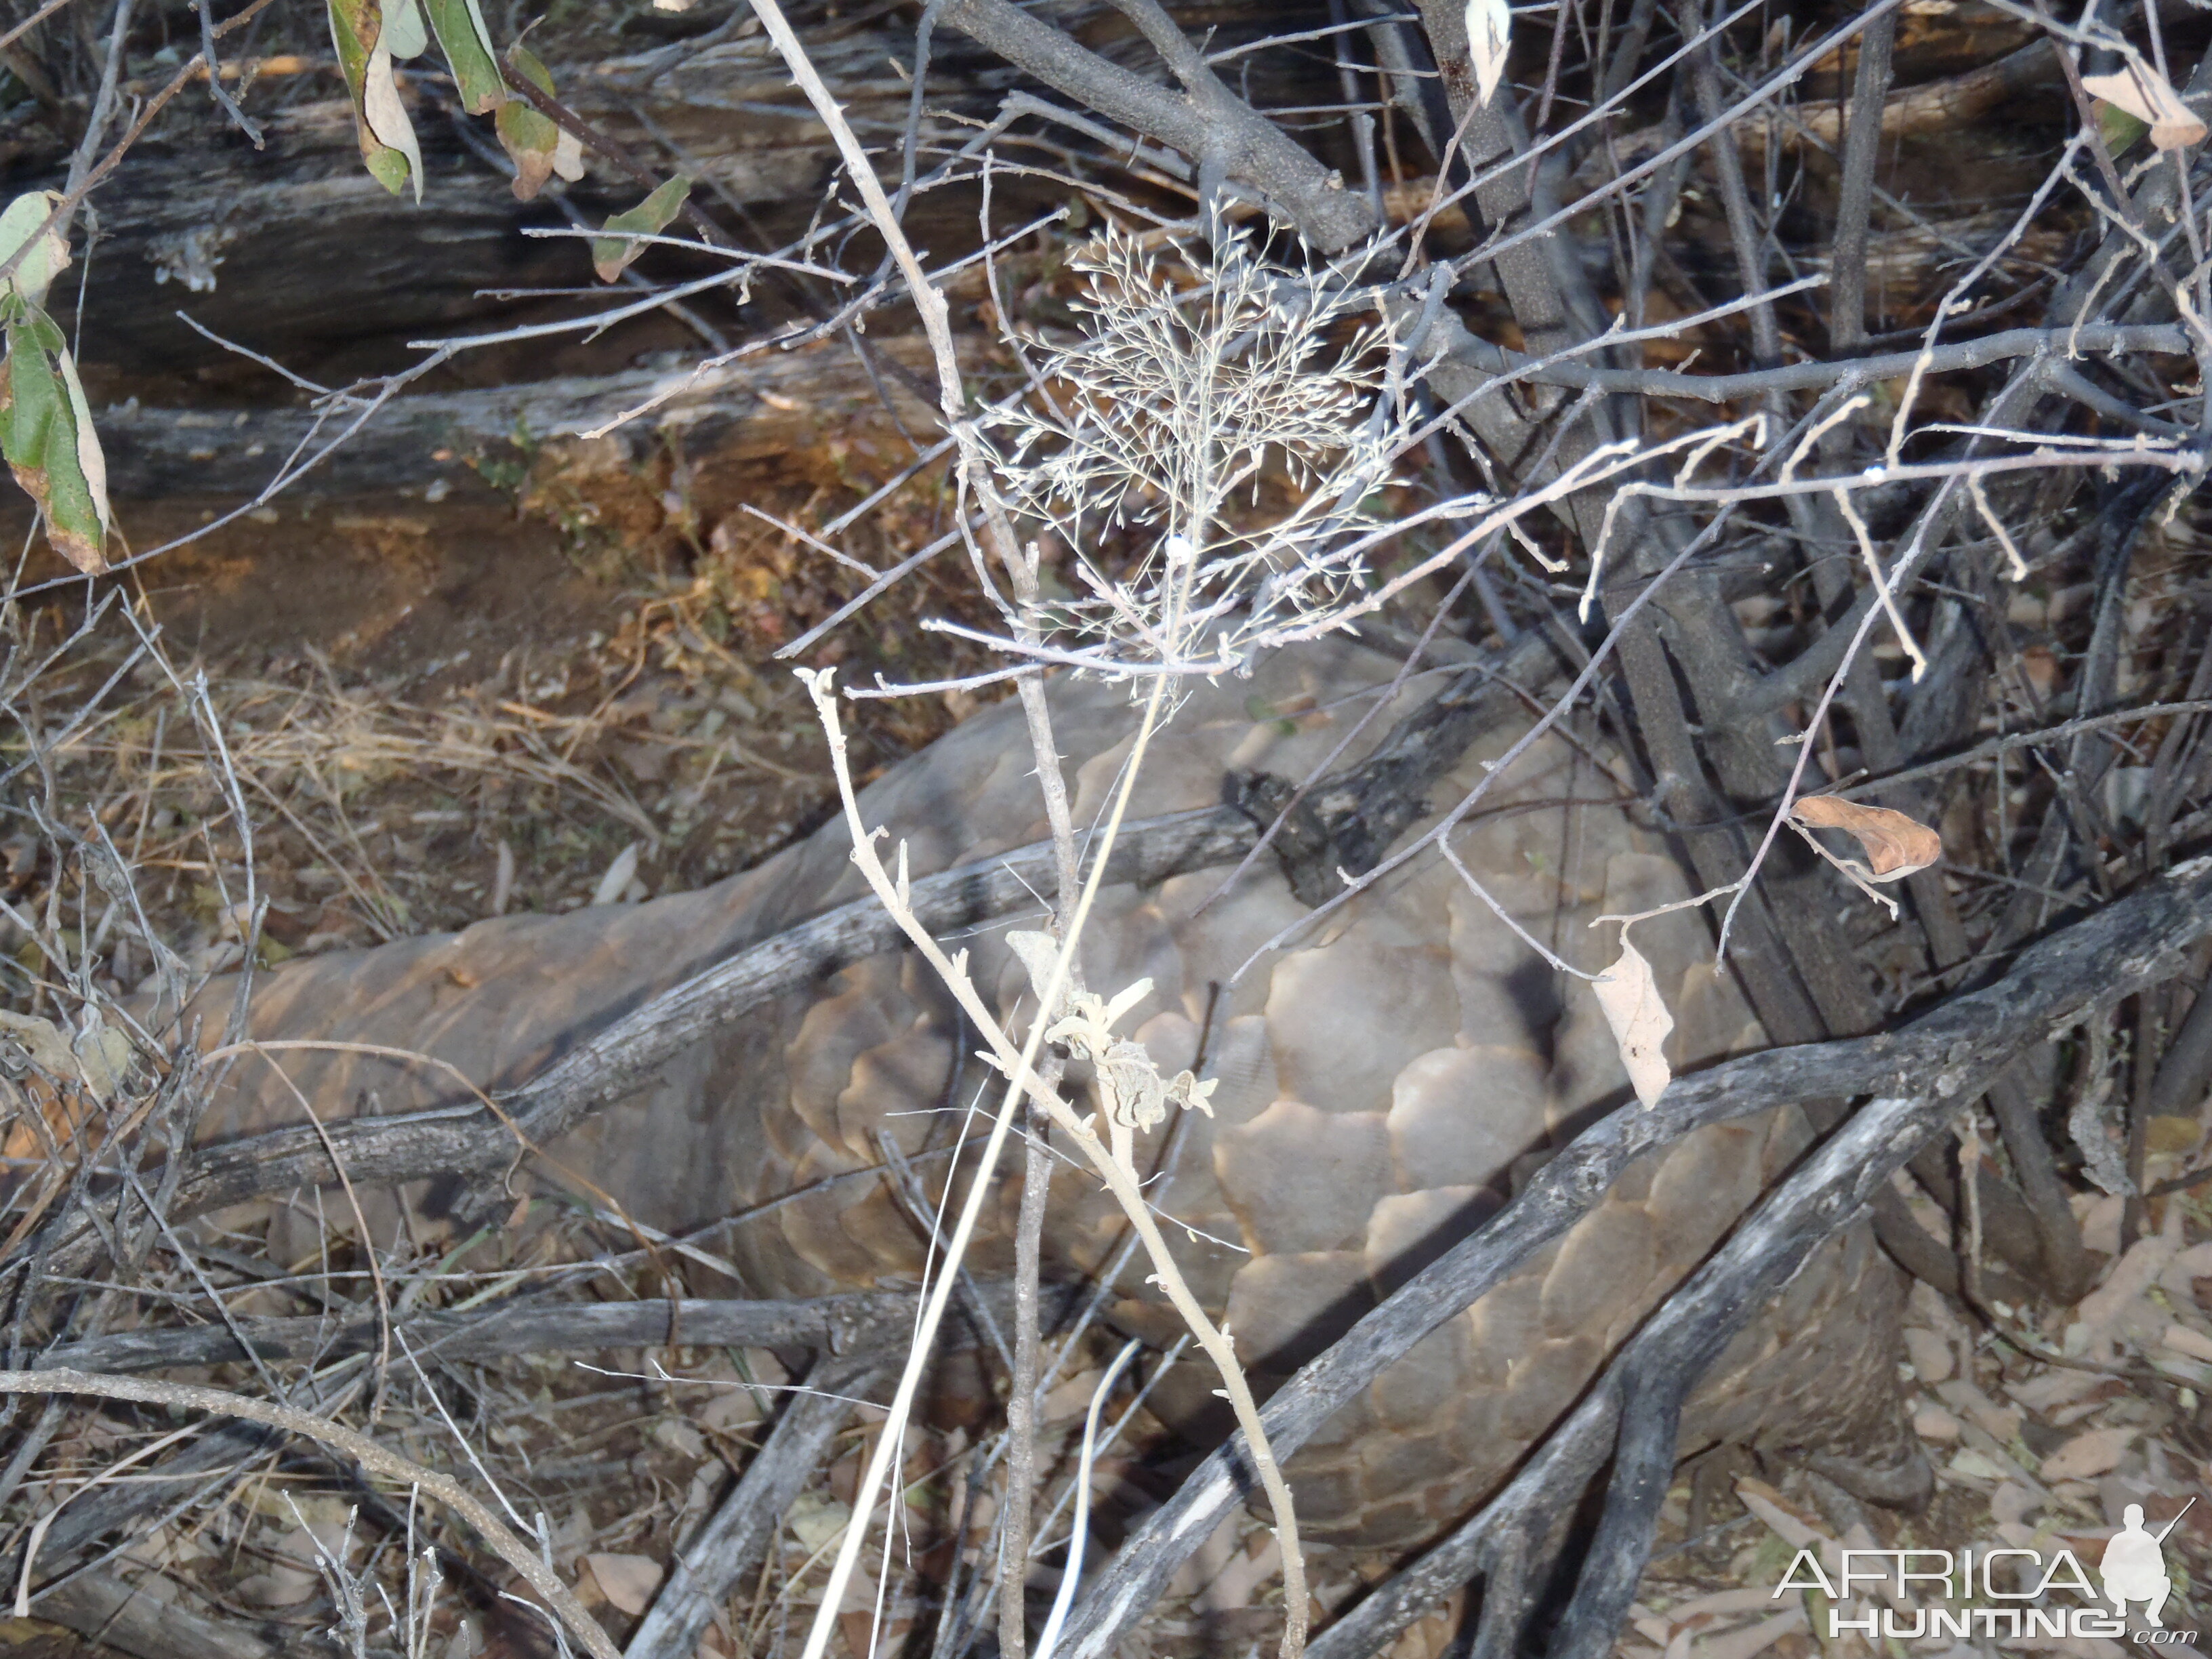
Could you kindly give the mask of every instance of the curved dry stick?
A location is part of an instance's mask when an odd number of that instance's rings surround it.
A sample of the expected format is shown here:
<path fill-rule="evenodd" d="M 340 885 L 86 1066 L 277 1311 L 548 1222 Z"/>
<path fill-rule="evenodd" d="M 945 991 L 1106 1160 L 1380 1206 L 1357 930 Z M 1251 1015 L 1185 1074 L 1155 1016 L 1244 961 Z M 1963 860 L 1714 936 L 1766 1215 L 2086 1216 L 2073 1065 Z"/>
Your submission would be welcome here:
<path fill-rule="evenodd" d="M 623 1659 L 619 1649 L 532 1547 L 457 1481 L 400 1456 L 356 1431 L 308 1413 L 204 1386 L 57 1370 L 0 1372 L 0 1394 L 70 1394 L 196 1410 L 263 1425 L 312 1439 L 354 1460 L 366 1473 L 408 1484 L 447 1505 L 471 1524 L 497 1554 L 536 1590 L 595 1659 Z"/>

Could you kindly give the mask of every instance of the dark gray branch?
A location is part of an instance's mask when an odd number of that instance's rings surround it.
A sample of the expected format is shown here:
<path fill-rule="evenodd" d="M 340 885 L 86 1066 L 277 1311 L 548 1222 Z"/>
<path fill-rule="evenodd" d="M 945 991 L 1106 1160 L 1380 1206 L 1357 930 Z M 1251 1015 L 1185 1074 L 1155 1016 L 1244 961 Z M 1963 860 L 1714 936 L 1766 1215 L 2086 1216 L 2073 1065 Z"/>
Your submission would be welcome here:
<path fill-rule="evenodd" d="M 238 1620 L 216 1621 L 146 1594 L 144 1588 L 103 1572 L 79 1576 L 35 1602 L 36 1617 L 76 1631 L 97 1643 L 100 1648 L 134 1656 L 134 1659 L 277 1659 L 297 1633 L 279 1625 L 259 1627 Z"/>
<path fill-rule="evenodd" d="M 1866 337 L 1866 256 L 1877 161 L 1886 125 L 1886 105 L 1895 33 L 1895 12 L 1883 13 L 1863 33 L 1844 145 L 1842 175 L 1831 270 L 1833 274 L 1830 315 L 1831 349 L 1842 353 L 1859 349 Z"/>
<path fill-rule="evenodd" d="M 1607 369 L 1570 361 L 1551 361 L 1495 345 L 1467 332 L 1452 342 L 1455 360 L 1490 374 L 1511 374 L 1526 383 L 1720 403 L 1754 399 L 1766 393 L 1860 385 L 1907 374 L 1923 356 L 1918 349 L 1863 357 L 1802 362 L 1732 374 L 1701 375 L 1661 369 Z M 2079 349 L 2114 355 L 2137 352 L 2186 355 L 2193 349 L 2179 325 L 2096 325 L 2073 329 L 2017 329 L 1938 346 L 1925 355 L 1929 374 L 1956 373 L 2014 359 Z"/>
<path fill-rule="evenodd" d="M 1006 0 L 948 0 L 941 21 L 1089 109 L 1171 146 L 1201 164 L 1218 161 L 1226 179 L 1254 188 L 1282 210 L 1313 244 L 1328 252 L 1340 252 L 1376 229 L 1371 204 L 1267 118 L 1225 92 L 1195 89 L 1188 96 L 1159 86 L 1090 52 L 1066 34 Z"/>
<path fill-rule="evenodd" d="M 482 390 L 396 396 L 368 423 L 307 477 L 304 488 L 318 493 L 368 495 L 440 479 L 465 485 L 475 482 L 469 460 L 483 453 L 508 456 L 519 429 L 541 442 L 590 430 L 674 387 L 644 425 L 731 459 L 781 453 L 806 442 L 818 422 L 861 416 L 879 399 L 851 355 L 825 347 L 793 352 L 765 351 L 705 372 L 635 371 L 605 376 L 562 378 Z M 137 406 L 135 403 L 102 410 L 95 418 L 118 499 L 256 495 L 267 486 L 289 456 L 309 454 L 344 430 L 355 412 L 341 406 L 320 418 L 307 408 L 195 410 Z M 896 405 L 902 416 L 927 424 L 928 406 L 902 395 Z"/>

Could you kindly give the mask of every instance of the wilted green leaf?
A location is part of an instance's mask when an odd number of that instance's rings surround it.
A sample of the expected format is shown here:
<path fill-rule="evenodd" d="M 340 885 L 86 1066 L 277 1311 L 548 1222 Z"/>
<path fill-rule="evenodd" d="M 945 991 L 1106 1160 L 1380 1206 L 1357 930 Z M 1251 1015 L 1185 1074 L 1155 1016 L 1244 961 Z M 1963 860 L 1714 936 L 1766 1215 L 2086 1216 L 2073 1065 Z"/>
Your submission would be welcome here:
<path fill-rule="evenodd" d="M 481 114 L 499 106 L 507 91 L 494 55 L 491 40 L 477 0 L 420 0 L 428 21 L 452 68 L 465 108 L 472 114 Z"/>
<path fill-rule="evenodd" d="M 390 46 L 384 38 L 383 19 L 376 0 L 327 0 L 335 52 L 353 101 L 359 143 L 368 171 L 389 191 L 397 195 L 411 179 L 416 201 L 421 201 L 422 169 L 419 148 L 398 91 Z"/>
<path fill-rule="evenodd" d="M 495 125 L 500 141 L 518 169 L 513 190 L 519 199 L 532 200 L 550 176 L 556 174 L 572 182 L 583 177 L 580 144 L 558 125 L 522 100 L 510 97 L 498 106 Z M 510 46 L 507 56 L 510 70 L 550 98 L 555 93 L 551 75 L 536 57 L 518 42 Z"/>
<path fill-rule="evenodd" d="M 519 200 L 532 201 L 551 175 L 560 133 L 556 124 L 520 100 L 511 99 L 498 108 L 495 119 L 496 136 L 517 169 L 512 189 Z"/>
<path fill-rule="evenodd" d="M 7 279 L 7 284 L 33 306 L 41 305 L 53 276 L 70 262 L 65 240 L 58 229 L 46 230 Z M 34 191 L 18 197 L 0 215 L 0 264 L 15 256 L 19 247 L 40 232 L 61 198 L 56 191 Z"/>
<path fill-rule="evenodd" d="M 5 335 L 6 357 L 0 364 L 0 449 L 16 479 L 38 504 L 52 546 L 80 570 L 94 575 L 107 568 L 103 551 L 109 522 L 104 461 L 86 399 L 61 331 L 46 313 L 16 294 L 0 296 L 0 335 Z"/>
<path fill-rule="evenodd" d="M 610 234 L 594 239 L 592 246 L 594 270 L 603 282 L 612 283 L 643 250 L 643 246 L 628 237 L 658 234 L 678 215 L 686 201 L 692 180 L 680 174 L 654 190 L 639 206 L 609 217 L 603 229 Z"/>

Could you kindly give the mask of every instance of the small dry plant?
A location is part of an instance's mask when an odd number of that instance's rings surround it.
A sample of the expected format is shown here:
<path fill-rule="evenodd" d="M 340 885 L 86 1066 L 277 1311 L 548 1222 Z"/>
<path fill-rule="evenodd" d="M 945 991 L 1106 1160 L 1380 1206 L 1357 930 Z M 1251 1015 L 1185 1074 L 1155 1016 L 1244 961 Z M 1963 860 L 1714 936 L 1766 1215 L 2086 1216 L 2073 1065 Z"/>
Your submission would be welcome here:
<path fill-rule="evenodd" d="M 1043 348 L 1030 398 L 957 424 L 963 484 L 981 528 L 969 550 L 1008 629 L 1001 641 L 1024 702 L 1063 878 L 1053 932 L 1012 934 L 1041 1011 L 1018 1039 L 972 980 L 965 953 L 946 951 L 914 915 L 903 844 L 887 866 L 855 792 L 830 672 L 802 672 L 828 737 L 856 861 L 874 891 L 957 1000 L 1008 1085 L 982 1158 L 989 1170 L 1024 1098 L 1077 1149 L 1118 1201 L 1146 1250 L 1153 1277 L 1218 1371 L 1273 1513 L 1284 1566 L 1286 1656 L 1303 1648 L 1308 1597 L 1293 1503 L 1227 1331 L 1214 1325 L 1183 1279 L 1143 1193 L 1136 1145 L 1179 1108 L 1209 1111 L 1210 1085 L 1185 1072 L 1170 1079 L 1115 1024 L 1151 990 L 1149 980 L 1100 994 L 1083 984 L 1075 954 L 1149 747 L 1188 675 L 1236 672 L 1271 633 L 1323 631 L 1370 586 L 1364 552 L 1382 525 L 1371 504 L 1406 444 L 1407 427 L 1387 392 L 1389 339 L 1339 272 L 1298 271 L 1269 262 L 1249 238 L 1214 226 L 1210 248 L 1170 241 L 1172 256 L 1111 229 L 1077 259 L 1090 283 L 1079 337 Z M 1079 851 L 1040 682 L 1048 662 L 1129 682 L 1141 702 L 1138 729 L 1101 832 Z M 989 1188 L 978 1180 L 943 1249 L 935 1291 L 890 1413 L 901 1420 Z M 860 1547 L 860 1528 L 848 1534 L 805 1653 L 820 1659 Z M 1048 600 L 1039 588 L 1043 534 L 1063 542 L 1085 592 Z M 896 1438 L 883 1437 L 854 1510 L 870 1512 Z M 1086 1110 L 1062 1087 L 1068 1059 L 1090 1066 L 1096 1105 Z M 1097 550 L 1109 528 L 1140 550 L 1117 565 Z"/>
<path fill-rule="evenodd" d="M 1111 228 L 1069 261 L 1089 282 L 1080 337 L 1048 352 L 1038 397 L 1000 407 L 985 416 L 990 475 L 1008 509 L 1048 528 L 1072 553 L 1072 571 L 1088 591 L 1032 618 L 1040 632 L 1094 642 L 1081 659 L 1134 673 L 1178 672 L 1210 650 L 1206 672 L 1233 665 L 1250 642 L 1277 625 L 1325 622 L 1365 582 L 1365 558 L 1320 556 L 1381 526 L 1370 503 L 1390 474 L 1403 432 L 1382 395 L 1388 339 L 1378 322 L 1355 320 L 1358 290 L 1267 261 L 1245 235 L 1224 234 L 1217 250 L 1177 246 L 1172 263 L 1137 237 Z M 1103 531 L 1122 526 L 1153 532 L 1152 546 L 1128 568 L 1116 571 L 1095 553 Z M 1244 523 L 1231 515 L 1240 496 L 1255 507 L 1271 471 L 1293 492 L 1289 510 Z"/>

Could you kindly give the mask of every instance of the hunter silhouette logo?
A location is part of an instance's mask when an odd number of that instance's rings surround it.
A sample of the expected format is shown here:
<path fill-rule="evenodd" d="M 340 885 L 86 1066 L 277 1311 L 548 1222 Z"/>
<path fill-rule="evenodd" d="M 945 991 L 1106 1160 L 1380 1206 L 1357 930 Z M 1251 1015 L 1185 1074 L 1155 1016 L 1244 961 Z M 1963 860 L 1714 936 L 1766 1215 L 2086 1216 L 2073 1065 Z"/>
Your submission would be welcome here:
<path fill-rule="evenodd" d="M 2130 1601 L 2147 1602 L 2143 1616 L 2153 1627 L 2163 1626 L 2161 1613 L 2172 1587 L 2164 1563 L 2162 1546 L 2165 1539 L 2196 1501 L 2193 1497 L 2179 1513 L 2154 1535 L 2145 1528 L 2142 1507 L 2131 1504 L 2124 1508 L 2123 1528 L 2109 1542 L 2098 1568 L 2106 1596 L 2122 1619 L 2126 1619 Z"/>
<path fill-rule="evenodd" d="M 2163 1615 L 2174 1587 L 2162 1553 L 2165 1540 L 2197 1501 L 2194 1498 L 2154 1533 L 2145 1525 L 2142 1506 L 2131 1504 L 2097 1562 L 2101 1595 L 2073 1550 L 1993 1546 L 1965 1549 L 1840 1549 L 1833 1572 L 1816 1551 L 1801 1547 L 1772 1593 L 1818 1591 L 1829 1640 L 1855 1630 L 1875 1640 L 1936 1637 L 2013 1644 L 2091 1638 L 2128 1638 L 2130 1606 L 2140 1606 L 2145 1626 L 2132 1632 L 2133 1640 L 2148 1644 L 2194 1644 L 2196 1632 L 2166 1629 Z"/>

